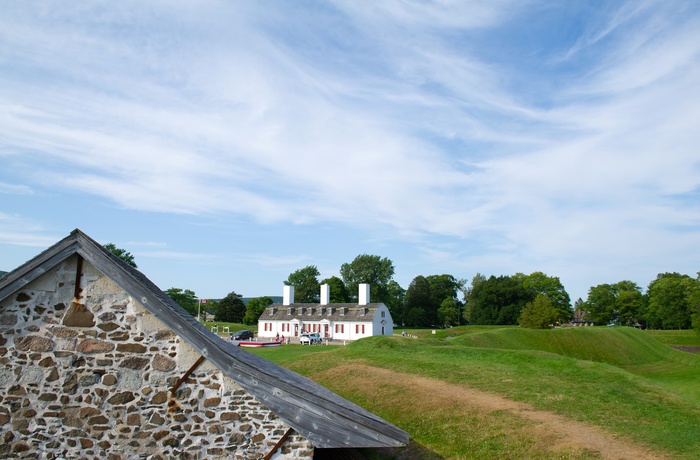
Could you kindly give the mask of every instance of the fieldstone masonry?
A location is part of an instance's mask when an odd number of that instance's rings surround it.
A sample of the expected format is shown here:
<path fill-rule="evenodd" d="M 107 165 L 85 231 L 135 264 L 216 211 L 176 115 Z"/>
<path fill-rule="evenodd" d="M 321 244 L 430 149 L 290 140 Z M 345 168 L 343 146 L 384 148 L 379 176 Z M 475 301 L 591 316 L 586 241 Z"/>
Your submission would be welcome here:
<path fill-rule="evenodd" d="M 77 261 L 75 255 L 0 303 L 0 458 L 89 459 L 258 459 L 269 453 L 290 427 L 214 366 L 204 361 L 172 395 L 170 390 L 200 356 L 176 334 L 87 262 L 83 262 L 79 299 L 74 298 Z M 272 459 L 307 459 L 313 457 L 313 445 L 294 431 L 273 455 Z"/>

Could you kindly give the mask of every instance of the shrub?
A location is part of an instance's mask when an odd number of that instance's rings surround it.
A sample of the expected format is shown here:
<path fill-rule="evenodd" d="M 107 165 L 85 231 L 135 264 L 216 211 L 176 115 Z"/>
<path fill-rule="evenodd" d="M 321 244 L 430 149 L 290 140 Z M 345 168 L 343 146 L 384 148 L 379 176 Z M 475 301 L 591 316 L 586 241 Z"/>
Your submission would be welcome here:
<path fill-rule="evenodd" d="M 559 315 L 550 298 L 540 293 L 535 299 L 524 306 L 518 320 L 520 326 L 524 328 L 541 329 L 547 328 L 554 324 L 557 320 Z"/>

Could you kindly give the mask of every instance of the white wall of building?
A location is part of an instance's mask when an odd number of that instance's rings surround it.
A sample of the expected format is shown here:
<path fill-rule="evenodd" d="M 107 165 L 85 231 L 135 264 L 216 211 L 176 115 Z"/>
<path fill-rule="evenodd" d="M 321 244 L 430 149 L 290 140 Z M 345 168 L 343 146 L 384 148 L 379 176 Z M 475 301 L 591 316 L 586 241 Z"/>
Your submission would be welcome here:
<path fill-rule="evenodd" d="M 374 316 L 372 325 L 373 329 L 373 335 L 393 335 L 393 320 L 388 309 L 383 303 L 377 310 Z"/>
<path fill-rule="evenodd" d="M 354 340 L 375 335 L 393 335 L 393 321 L 386 305 L 380 304 L 374 313 L 367 306 L 370 301 L 370 284 L 359 284 L 358 293 L 358 303 L 357 308 L 367 308 L 365 320 L 355 318 L 343 320 L 324 318 L 325 308 L 334 307 L 329 304 L 330 292 L 328 284 L 321 285 L 320 306 L 314 306 L 314 314 L 308 314 L 304 307 L 294 307 L 298 310 L 293 315 L 289 313 L 289 318 L 280 319 L 279 313 L 274 319 L 265 317 L 266 312 L 270 317 L 268 309 L 263 313 L 258 322 L 258 337 L 271 339 L 278 336 L 288 338 L 298 337 L 303 332 L 308 333 L 312 332 L 319 333 L 321 337 L 336 340 Z M 284 286 L 282 307 L 275 307 L 287 316 L 287 311 L 294 302 L 294 286 Z"/>
<path fill-rule="evenodd" d="M 300 318 L 296 317 L 281 320 L 265 319 L 265 313 L 261 316 L 258 325 L 258 338 L 274 338 L 278 335 L 291 338 L 298 337 L 303 331 L 307 333 L 314 332 L 320 334 L 322 338 L 327 338 L 335 340 L 354 340 L 375 335 L 393 335 L 393 322 L 388 308 L 382 303 L 371 316 L 371 312 L 367 311 L 368 321 L 346 321 L 340 320 L 332 321 L 317 314 L 309 315 L 304 315 Z"/>

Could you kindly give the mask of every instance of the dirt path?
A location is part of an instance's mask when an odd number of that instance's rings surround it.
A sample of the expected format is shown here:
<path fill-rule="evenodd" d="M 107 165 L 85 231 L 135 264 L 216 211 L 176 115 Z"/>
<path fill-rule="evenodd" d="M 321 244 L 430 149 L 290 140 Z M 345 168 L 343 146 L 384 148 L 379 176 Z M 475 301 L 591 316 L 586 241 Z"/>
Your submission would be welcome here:
<path fill-rule="evenodd" d="M 671 348 L 690 353 L 700 353 L 700 346 L 687 346 L 675 345 L 671 345 Z"/>
<path fill-rule="evenodd" d="M 510 400 L 498 395 L 485 392 L 461 385 L 450 384 L 439 380 L 398 373 L 389 370 L 358 364 L 352 364 L 327 371 L 322 374 L 344 375 L 347 384 L 355 388 L 372 388 L 378 384 L 394 386 L 407 397 L 417 401 L 434 401 L 438 404 L 449 404 L 441 407 L 462 407 L 471 412 L 491 413 L 497 411 L 503 411 L 511 413 L 533 423 L 528 425 L 528 435 L 540 440 L 550 450 L 555 452 L 578 451 L 587 451 L 602 459 L 656 460 L 666 458 L 661 454 L 648 449 L 629 440 L 616 437 L 594 426 L 571 420 L 551 412 L 539 410 L 528 404 Z M 408 459 L 412 456 L 402 457 Z"/>

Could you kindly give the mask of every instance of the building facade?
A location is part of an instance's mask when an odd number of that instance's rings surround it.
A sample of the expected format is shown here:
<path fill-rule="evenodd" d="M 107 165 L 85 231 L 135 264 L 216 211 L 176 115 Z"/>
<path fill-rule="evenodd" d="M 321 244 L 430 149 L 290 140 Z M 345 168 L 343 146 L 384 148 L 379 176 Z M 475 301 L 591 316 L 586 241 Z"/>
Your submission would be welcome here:
<path fill-rule="evenodd" d="M 358 303 L 343 303 L 333 304 L 329 303 L 330 293 L 328 285 L 322 285 L 319 304 L 307 303 L 294 303 L 294 291 L 293 286 L 284 286 L 283 302 L 268 306 L 258 320 L 258 334 L 259 338 L 292 337 L 297 337 L 304 333 L 318 333 L 322 339 L 350 341 L 377 335 L 393 335 L 393 321 L 389 310 L 384 303 L 370 303 L 370 286 L 366 284 L 359 284 Z"/>

